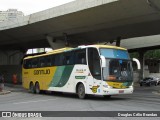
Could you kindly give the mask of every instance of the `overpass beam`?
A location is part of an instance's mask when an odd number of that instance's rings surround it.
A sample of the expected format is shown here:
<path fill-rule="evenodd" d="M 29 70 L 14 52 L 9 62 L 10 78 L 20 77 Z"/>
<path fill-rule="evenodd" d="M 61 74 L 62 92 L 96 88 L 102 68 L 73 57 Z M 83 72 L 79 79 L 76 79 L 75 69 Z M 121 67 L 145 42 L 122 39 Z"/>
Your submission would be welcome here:
<path fill-rule="evenodd" d="M 54 39 L 54 37 L 47 35 L 46 38 L 49 44 L 52 49 L 56 49 L 65 47 L 65 41 Z"/>

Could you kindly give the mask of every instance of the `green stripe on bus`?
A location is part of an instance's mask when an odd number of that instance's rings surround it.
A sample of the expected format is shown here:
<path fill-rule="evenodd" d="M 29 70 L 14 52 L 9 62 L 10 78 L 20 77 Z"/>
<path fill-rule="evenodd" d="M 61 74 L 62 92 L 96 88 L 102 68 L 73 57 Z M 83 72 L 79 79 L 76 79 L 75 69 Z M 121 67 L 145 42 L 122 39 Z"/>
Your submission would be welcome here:
<path fill-rule="evenodd" d="M 52 80 L 49 86 L 52 87 L 50 86 L 54 87 L 57 86 L 60 80 L 64 70 L 65 66 L 58 66 L 56 70 Z"/>
<path fill-rule="evenodd" d="M 69 79 L 74 66 L 75 65 L 70 65 L 66 66 L 58 66 L 54 76 L 49 86 L 52 87 L 62 87 L 67 83 Z"/>
<path fill-rule="evenodd" d="M 85 79 L 87 77 L 85 76 L 75 76 L 75 79 Z"/>

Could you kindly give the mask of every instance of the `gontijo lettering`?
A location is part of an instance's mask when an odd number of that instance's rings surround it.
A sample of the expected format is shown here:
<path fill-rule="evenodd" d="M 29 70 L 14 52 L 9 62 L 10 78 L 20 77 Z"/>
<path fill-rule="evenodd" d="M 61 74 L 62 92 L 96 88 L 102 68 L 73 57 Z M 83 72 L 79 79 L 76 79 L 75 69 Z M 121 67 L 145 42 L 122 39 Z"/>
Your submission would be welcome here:
<path fill-rule="evenodd" d="M 34 75 L 49 74 L 50 74 L 50 69 L 45 69 L 47 70 L 34 70 Z"/>

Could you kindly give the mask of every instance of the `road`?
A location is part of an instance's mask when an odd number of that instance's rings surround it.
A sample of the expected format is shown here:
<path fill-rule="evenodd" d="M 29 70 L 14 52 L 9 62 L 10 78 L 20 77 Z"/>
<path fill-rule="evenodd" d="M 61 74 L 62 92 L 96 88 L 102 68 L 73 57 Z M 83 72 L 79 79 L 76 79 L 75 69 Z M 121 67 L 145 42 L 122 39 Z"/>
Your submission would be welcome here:
<path fill-rule="evenodd" d="M 78 99 L 77 95 L 69 94 L 62 94 L 58 93 L 54 94 L 55 93 L 49 94 L 34 94 L 30 93 L 27 91 L 20 88 L 13 88 L 11 93 L 9 94 L 4 95 L 0 95 L 0 111 L 160 111 L 160 94 L 158 94 L 154 91 L 160 90 L 160 86 L 144 87 L 145 86 L 141 87 L 135 87 L 135 90 L 133 94 L 129 95 L 123 95 L 113 96 L 109 99 L 104 99 L 103 97 L 99 96 L 89 96 L 89 98 L 84 100 Z M 7 87 L 7 89 L 12 89 L 8 87 Z M 145 120 L 148 118 L 144 118 Z M 114 119 L 116 118 L 111 118 Z"/>

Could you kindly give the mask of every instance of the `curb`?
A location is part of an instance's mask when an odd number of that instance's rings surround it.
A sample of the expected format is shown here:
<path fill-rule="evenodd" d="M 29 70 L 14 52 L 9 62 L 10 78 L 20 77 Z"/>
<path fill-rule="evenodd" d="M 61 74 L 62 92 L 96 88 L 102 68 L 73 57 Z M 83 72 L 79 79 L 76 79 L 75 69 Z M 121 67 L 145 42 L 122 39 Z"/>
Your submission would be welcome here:
<path fill-rule="evenodd" d="M 15 88 L 13 87 L 18 88 L 22 88 L 22 87 L 21 83 L 20 85 L 17 85 L 6 83 L 3 85 L 10 87 L 11 87 Z"/>
<path fill-rule="evenodd" d="M 4 90 L 0 92 L 0 95 L 3 95 L 11 93 L 11 91 Z"/>
<path fill-rule="evenodd" d="M 139 83 L 134 83 L 133 86 L 136 87 L 140 87 Z"/>

